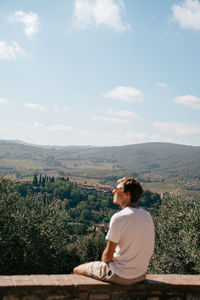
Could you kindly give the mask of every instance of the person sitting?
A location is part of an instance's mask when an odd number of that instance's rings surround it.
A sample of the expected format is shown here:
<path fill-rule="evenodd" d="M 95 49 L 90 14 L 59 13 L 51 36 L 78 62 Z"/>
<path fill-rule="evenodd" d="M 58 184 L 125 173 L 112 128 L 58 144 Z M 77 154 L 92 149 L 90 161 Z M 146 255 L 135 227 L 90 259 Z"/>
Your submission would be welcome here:
<path fill-rule="evenodd" d="M 126 285 L 130 285 L 144 280 L 145 278 L 150 259 L 153 253 L 154 247 L 154 225 L 150 213 L 143 209 L 144 208 L 137 207 L 137 202 L 143 192 L 143 190 L 138 180 L 129 177 L 125 177 L 117 181 L 117 186 L 113 191 L 113 202 L 121 207 L 121 211 L 114 214 L 111 218 L 107 235 L 106 234 L 107 244 L 102 256 L 101 261 L 87 262 L 89 263 L 82 264 L 74 268 L 74 274 L 89 276 L 96 279 Z"/>

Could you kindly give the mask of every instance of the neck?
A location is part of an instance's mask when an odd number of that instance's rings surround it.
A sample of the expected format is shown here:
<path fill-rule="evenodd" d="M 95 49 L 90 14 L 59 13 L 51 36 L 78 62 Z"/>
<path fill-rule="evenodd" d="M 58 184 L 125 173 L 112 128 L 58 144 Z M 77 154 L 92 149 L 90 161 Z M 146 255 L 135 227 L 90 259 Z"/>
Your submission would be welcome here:
<path fill-rule="evenodd" d="M 121 209 L 123 209 L 127 207 L 130 207 L 137 208 L 137 204 L 134 202 L 130 202 L 130 203 L 123 205 L 121 205 Z"/>
<path fill-rule="evenodd" d="M 137 206 L 138 205 L 134 202 L 131 203 L 127 206 L 132 207 L 136 208 Z"/>

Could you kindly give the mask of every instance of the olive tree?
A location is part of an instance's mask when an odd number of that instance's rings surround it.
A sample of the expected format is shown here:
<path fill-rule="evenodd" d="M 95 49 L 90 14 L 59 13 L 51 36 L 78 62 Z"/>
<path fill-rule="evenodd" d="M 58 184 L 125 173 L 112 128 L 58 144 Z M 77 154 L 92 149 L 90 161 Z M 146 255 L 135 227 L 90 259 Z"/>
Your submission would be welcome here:
<path fill-rule="evenodd" d="M 156 238 L 155 250 L 151 262 L 149 269 L 149 272 L 160 273 L 169 273 L 196 274 L 200 272 L 200 201 L 190 201 L 179 195 L 180 196 L 172 196 L 164 198 L 158 214 L 154 219 L 155 224 Z"/>

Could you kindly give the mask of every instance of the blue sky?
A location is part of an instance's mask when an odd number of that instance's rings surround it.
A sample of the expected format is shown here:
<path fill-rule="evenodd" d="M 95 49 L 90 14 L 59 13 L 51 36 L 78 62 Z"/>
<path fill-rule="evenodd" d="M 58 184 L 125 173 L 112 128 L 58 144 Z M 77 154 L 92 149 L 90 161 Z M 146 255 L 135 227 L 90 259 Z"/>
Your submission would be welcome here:
<path fill-rule="evenodd" d="M 134 144 L 148 142 L 169 142 L 200 146 L 200 83 L 200 1 L 194 0 L 88 0 L 28 0 L 0 0 L 0 139 L 19 139 L 27 142 L 46 145 L 87 145 L 104 146 Z"/>

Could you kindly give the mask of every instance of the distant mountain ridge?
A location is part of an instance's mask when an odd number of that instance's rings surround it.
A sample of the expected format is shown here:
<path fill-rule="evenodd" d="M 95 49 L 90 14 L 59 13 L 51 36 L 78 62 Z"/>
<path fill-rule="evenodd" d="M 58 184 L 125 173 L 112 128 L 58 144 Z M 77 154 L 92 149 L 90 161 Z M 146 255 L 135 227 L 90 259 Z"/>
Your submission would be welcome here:
<path fill-rule="evenodd" d="M 156 176 L 162 178 L 170 177 L 177 178 L 184 178 L 194 179 L 200 177 L 200 146 L 190 146 L 168 143 L 148 143 L 120 146 L 105 147 L 79 146 L 66 146 L 68 147 L 46 146 L 30 145 L 21 141 L 10 141 L 0 140 L 0 175 L 11 174 L 18 174 L 18 176 L 28 176 L 37 173 L 47 173 L 60 174 L 64 176 L 74 176 L 90 178 L 114 178 L 125 174 L 130 176 L 136 174 L 146 177 Z"/>
<path fill-rule="evenodd" d="M 49 149 L 57 149 L 74 148 L 95 148 L 95 146 L 88 145 L 84 146 L 78 145 L 79 146 L 73 145 L 67 146 L 51 145 L 43 145 L 31 143 L 25 142 L 21 140 L 17 139 L 13 140 L 1 140 L 0 138 L 0 144 L 1 142 L 4 143 L 4 142 L 20 144 L 30 146 L 42 148 Z"/>

